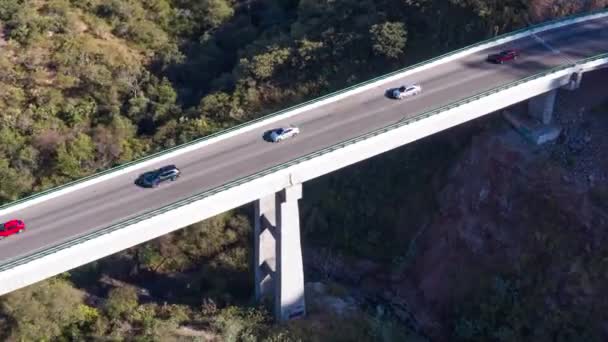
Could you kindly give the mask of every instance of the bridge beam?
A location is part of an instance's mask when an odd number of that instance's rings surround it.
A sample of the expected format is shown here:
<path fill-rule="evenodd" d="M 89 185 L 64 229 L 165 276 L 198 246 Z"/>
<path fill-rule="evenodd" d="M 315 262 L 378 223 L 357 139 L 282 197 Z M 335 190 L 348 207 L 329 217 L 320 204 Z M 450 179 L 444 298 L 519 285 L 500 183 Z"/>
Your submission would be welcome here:
<path fill-rule="evenodd" d="M 269 196 L 260 199 L 255 202 L 254 247 L 255 298 L 259 301 L 268 297 L 272 297 L 274 304 L 274 313 L 276 320 L 283 321 L 303 316 L 305 315 L 304 276 L 301 246 L 298 201 L 302 196 L 302 184 L 297 184 Z"/>
<path fill-rule="evenodd" d="M 540 95 L 533 97 L 528 100 L 528 114 L 532 117 L 537 119 L 546 125 L 551 123 L 553 116 L 554 108 L 556 100 L 557 93 L 557 89 L 555 89 Z"/>

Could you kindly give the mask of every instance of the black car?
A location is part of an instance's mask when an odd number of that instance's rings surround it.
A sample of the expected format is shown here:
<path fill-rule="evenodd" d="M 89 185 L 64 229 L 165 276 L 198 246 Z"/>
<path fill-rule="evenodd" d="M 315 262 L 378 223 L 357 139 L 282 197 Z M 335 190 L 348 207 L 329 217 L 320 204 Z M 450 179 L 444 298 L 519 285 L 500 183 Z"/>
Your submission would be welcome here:
<path fill-rule="evenodd" d="M 144 173 L 137 179 L 136 184 L 146 187 L 157 187 L 161 183 L 168 180 L 175 181 L 180 175 L 180 170 L 174 165 L 167 165 L 156 170 Z"/>

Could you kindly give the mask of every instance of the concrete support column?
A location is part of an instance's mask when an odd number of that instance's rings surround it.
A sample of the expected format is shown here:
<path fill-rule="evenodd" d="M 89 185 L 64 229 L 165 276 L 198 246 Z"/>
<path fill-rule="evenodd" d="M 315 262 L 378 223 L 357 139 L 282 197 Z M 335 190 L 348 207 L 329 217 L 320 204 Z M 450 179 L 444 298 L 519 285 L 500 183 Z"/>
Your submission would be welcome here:
<path fill-rule="evenodd" d="M 576 72 L 571 75 L 568 85 L 562 87 L 568 90 L 575 90 L 579 88 L 582 81 L 583 73 L 581 72 Z"/>
<path fill-rule="evenodd" d="M 273 293 L 276 286 L 274 274 L 276 270 L 276 256 L 275 252 L 276 248 L 275 236 L 276 232 L 276 197 L 274 193 L 273 195 L 257 200 L 254 205 L 255 216 L 254 231 L 254 266 L 255 288 L 255 297 L 256 301 L 260 301 L 265 297 Z"/>
<path fill-rule="evenodd" d="M 539 95 L 528 100 L 528 114 L 533 117 L 539 120 L 544 124 L 551 124 L 554 109 L 557 92 L 556 89 L 540 95 Z"/>
<path fill-rule="evenodd" d="M 255 204 L 255 229 L 254 233 L 255 265 L 255 291 L 256 301 L 268 296 L 273 296 L 275 318 L 279 321 L 305 316 L 304 277 L 300 233 L 298 201 L 302 196 L 302 184 L 297 184 L 272 195 L 259 199 Z"/>

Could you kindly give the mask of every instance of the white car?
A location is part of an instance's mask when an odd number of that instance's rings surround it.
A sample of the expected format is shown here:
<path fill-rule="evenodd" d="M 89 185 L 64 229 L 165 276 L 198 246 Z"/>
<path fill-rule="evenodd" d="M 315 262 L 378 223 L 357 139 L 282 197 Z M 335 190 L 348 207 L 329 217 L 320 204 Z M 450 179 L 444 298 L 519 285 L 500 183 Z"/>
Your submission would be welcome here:
<path fill-rule="evenodd" d="M 405 85 L 397 88 L 389 89 L 389 96 L 395 99 L 403 99 L 412 96 L 420 94 L 422 92 L 422 88 L 421 86 L 416 84 L 411 84 L 413 85 Z"/>
<path fill-rule="evenodd" d="M 295 136 L 300 133 L 300 131 L 298 127 L 291 126 L 289 127 L 279 128 L 277 129 L 272 131 L 270 135 L 270 140 L 273 142 L 279 142 L 286 139 L 291 138 Z"/>

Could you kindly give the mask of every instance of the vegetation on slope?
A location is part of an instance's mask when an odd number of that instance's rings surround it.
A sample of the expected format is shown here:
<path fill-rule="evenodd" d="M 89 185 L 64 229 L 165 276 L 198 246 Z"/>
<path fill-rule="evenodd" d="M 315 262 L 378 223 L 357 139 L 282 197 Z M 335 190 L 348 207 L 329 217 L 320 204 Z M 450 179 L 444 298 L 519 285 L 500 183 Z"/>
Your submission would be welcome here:
<path fill-rule="evenodd" d="M 247 1 L 209 0 L 200 2 L 180 0 L 45 1 L 23 0 L 5 0 L 0 5 L 1 43 L 0 106 L 3 143 L 0 152 L 0 172 L 8 181 L 0 183 L 0 199 L 5 202 L 133 159 L 156 150 L 182 143 L 284 106 L 402 66 L 407 62 L 430 56 L 523 25 L 527 8 L 519 1 L 453 1 L 352 0 L 328 3 L 316 1 Z"/>

